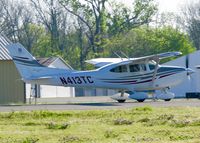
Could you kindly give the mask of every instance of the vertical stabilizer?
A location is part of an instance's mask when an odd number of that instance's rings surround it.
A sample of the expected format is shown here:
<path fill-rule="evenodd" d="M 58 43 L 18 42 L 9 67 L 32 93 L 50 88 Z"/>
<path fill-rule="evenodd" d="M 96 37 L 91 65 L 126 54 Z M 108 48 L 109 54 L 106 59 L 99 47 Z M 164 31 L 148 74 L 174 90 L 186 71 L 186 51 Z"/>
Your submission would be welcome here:
<path fill-rule="evenodd" d="M 7 48 L 20 74 L 24 80 L 27 79 L 29 79 L 31 77 L 36 76 L 36 73 L 34 73 L 34 69 L 43 67 L 45 66 L 43 66 L 37 62 L 37 60 L 24 48 L 21 44 L 17 43 L 15 44 L 11 44 L 7 46 Z"/>
<path fill-rule="evenodd" d="M 15 44 L 11 44 L 7 46 L 7 48 L 18 70 L 22 78 L 25 82 L 29 82 L 35 80 L 36 80 L 47 77 L 48 76 L 53 76 L 57 74 L 60 74 L 68 72 L 65 70 L 54 68 L 52 68 L 46 67 L 38 63 L 38 61 L 24 48 L 21 44 L 17 43 Z"/>

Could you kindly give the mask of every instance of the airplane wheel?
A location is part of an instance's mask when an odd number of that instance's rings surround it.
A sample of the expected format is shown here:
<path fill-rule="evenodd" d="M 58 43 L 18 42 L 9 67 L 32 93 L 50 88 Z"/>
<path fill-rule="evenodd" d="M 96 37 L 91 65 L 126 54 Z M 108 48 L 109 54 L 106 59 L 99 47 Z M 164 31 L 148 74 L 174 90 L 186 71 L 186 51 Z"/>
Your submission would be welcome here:
<path fill-rule="evenodd" d="M 127 100 L 116 100 L 120 103 L 123 103 Z"/>
<path fill-rule="evenodd" d="M 146 100 L 144 99 L 139 99 L 136 101 L 140 102 L 144 102 Z"/>
<path fill-rule="evenodd" d="M 166 99 L 163 101 L 170 101 L 172 99 Z"/>

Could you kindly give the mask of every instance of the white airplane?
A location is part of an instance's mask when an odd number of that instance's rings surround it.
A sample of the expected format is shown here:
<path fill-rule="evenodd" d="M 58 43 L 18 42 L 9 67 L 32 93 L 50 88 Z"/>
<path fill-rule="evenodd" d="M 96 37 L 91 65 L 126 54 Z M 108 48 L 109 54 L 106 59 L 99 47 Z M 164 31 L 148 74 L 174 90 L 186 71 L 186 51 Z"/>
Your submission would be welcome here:
<path fill-rule="evenodd" d="M 94 70 L 86 71 L 67 70 L 55 68 L 46 67 L 38 63 L 36 59 L 21 45 L 19 43 L 7 45 L 7 48 L 14 61 L 23 81 L 27 83 L 45 85 L 65 86 L 80 87 L 87 87 L 102 88 L 117 89 L 122 93 L 118 96 L 111 97 L 119 102 L 124 102 L 127 98 L 123 93 L 128 93 L 130 98 L 138 100 L 139 102 L 143 102 L 148 96 L 147 91 L 164 90 L 163 94 L 162 99 L 167 100 L 174 98 L 174 94 L 168 91 L 169 88 L 178 84 L 182 82 L 184 74 L 190 74 L 194 72 L 192 70 L 187 68 L 174 66 L 163 66 L 159 65 L 160 58 L 161 59 L 180 55 L 180 52 L 170 52 L 137 58 L 126 58 L 122 59 L 118 58 L 107 58 L 93 59 L 86 62 L 93 64 L 99 68 Z"/>

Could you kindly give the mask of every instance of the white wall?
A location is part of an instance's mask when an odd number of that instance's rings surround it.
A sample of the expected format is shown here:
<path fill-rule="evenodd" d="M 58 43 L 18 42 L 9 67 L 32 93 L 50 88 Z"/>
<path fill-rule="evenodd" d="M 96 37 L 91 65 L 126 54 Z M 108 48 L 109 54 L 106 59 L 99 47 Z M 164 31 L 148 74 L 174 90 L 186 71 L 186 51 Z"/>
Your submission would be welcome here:
<path fill-rule="evenodd" d="M 40 97 L 43 98 L 48 98 L 63 97 L 75 97 L 75 91 L 73 87 L 68 87 L 54 86 L 40 85 Z M 31 86 L 30 84 L 26 84 L 26 97 L 29 98 L 30 96 L 31 90 Z"/>
<path fill-rule="evenodd" d="M 76 96 L 80 97 L 87 96 L 111 96 L 117 93 L 119 92 L 116 90 L 109 89 L 95 88 L 97 89 L 93 88 L 76 88 Z"/>
<path fill-rule="evenodd" d="M 74 88 L 68 87 L 53 86 L 41 85 L 40 88 L 40 92 L 41 98 L 58 97 L 75 97 L 75 93 Z"/>
<path fill-rule="evenodd" d="M 176 97 L 182 96 L 185 95 L 186 92 L 200 92 L 200 70 L 199 70 L 195 67 L 198 65 L 200 65 L 200 51 L 197 51 L 189 55 L 189 68 L 193 69 L 196 72 L 189 76 L 185 75 L 185 76 L 181 78 L 184 78 L 184 82 L 176 86 L 171 88 L 171 91 L 175 93 Z M 186 56 L 184 56 L 179 58 L 166 63 L 165 63 L 166 65 L 181 66 L 185 67 Z"/>

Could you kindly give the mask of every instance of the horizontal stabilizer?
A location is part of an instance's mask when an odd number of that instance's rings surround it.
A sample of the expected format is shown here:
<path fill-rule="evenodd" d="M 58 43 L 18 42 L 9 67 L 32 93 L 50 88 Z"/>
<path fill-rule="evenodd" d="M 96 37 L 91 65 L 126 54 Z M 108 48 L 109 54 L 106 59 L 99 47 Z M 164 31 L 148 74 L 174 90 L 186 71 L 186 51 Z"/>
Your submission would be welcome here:
<path fill-rule="evenodd" d="M 51 76 L 45 76 L 47 77 L 43 76 L 45 77 L 34 77 L 36 78 L 32 77 L 25 80 L 44 80 L 45 78 L 45 80 L 54 78 Z"/>

